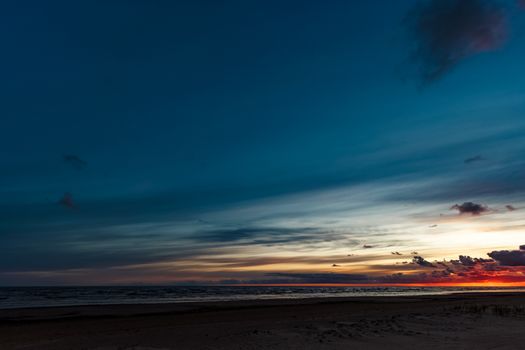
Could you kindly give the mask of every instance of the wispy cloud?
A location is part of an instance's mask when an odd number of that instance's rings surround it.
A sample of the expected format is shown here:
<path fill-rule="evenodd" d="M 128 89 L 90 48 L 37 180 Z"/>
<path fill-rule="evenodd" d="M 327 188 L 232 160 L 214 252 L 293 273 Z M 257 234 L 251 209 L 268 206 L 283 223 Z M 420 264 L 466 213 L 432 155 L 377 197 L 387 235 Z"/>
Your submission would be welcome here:
<path fill-rule="evenodd" d="M 268 273 L 267 276 L 280 279 L 276 280 L 273 282 L 280 281 L 276 283 L 310 283 L 314 284 L 327 283 L 359 283 L 366 282 L 370 279 L 369 276 L 362 274 L 349 274 L 327 273 Z"/>
<path fill-rule="evenodd" d="M 478 155 L 473 157 L 467 158 L 464 161 L 465 164 L 468 164 L 481 161 L 485 159 L 482 156 Z"/>
<path fill-rule="evenodd" d="M 77 170 L 82 170 L 86 168 L 87 166 L 87 162 L 81 159 L 78 155 L 68 154 L 63 156 L 63 159 L 64 163 Z"/>
<path fill-rule="evenodd" d="M 224 229 L 218 229 L 195 233 L 191 235 L 191 238 L 200 241 L 205 241 L 218 243 L 223 242 L 229 242 L 244 241 L 248 240 L 252 243 L 265 244 L 293 242 L 315 239 L 315 236 L 324 234 L 317 229 L 310 227 L 284 228 L 285 227 L 240 227 L 242 228 Z"/>
<path fill-rule="evenodd" d="M 66 192 L 60 199 L 58 202 L 58 204 L 67 208 L 71 209 L 75 207 L 75 205 L 72 194 L 68 192 Z"/>

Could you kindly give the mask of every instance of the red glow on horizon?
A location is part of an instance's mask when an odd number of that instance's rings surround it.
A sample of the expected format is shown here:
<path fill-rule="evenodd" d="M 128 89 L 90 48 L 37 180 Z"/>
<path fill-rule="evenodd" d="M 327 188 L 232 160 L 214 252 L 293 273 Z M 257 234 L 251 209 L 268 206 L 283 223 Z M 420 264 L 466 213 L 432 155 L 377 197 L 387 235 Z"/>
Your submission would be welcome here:
<path fill-rule="evenodd" d="M 521 282 L 486 281 L 482 282 L 446 282 L 424 283 L 403 283 L 381 284 L 377 283 L 363 284 L 349 284 L 327 283 L 312 283 L 308 284 L 302 283 L 276 284 L 243 284 L 225 285 L 228 286 L 257 287 L 257 286 L 264 287 L 525 287 L 525 281 Z"/>

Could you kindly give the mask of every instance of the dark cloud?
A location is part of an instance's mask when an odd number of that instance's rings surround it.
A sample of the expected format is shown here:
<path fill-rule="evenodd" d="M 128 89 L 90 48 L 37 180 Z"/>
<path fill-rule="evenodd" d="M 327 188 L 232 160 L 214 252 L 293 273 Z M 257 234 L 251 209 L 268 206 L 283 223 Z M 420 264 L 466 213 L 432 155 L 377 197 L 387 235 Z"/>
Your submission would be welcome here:
<path fill-rule="evenodd" d="M 419 266 L 428 267 L 436 267 L 436 266 L 423 258 L 424 257 L 418 256 L 414 256 L 412 260 L 413 263 L 419 265 Z"/>
<path fill-rule="evenodd" d="M 509 211 L 515 211 L 516 209 L 514 206 L 510 205 L 506 205 L 505 208 Z"/>
<path fill-rule="evenodd" d="M 474 266 L 476 263 L 476 261 L 472 258 L 470 256 L 466 256 L 460 255 L 459 258 L 459 260 L 463 265 L 468 266 Z"/>
<path fill-rule="evenodd" d="M 447 263 L 452 264 L 450 265 L 457 266 L 470 267 L 482 264 L 489 263 L 494 263 L 494 260 L 490 259 L 476 258 L 469 257 L 471 256 L 460 255 L 458 260 L 451 260 L 447 262 L 445 261 L 439 263 L 443 265 L 443 266 L 448 267 Z"/>
<path fill-rule="evenodd" d="M 87 162 L 83 160 L 79 157 L 75 155 L 64 155 L 63 158 L 64 162 L 73 168 L 77 170 L 83 170 L 86 166 L 87 168 Z"/>
<path fill-rule="evenodd" d="M 286 281 L 285 283 L 365 283 L 370 280 L 369 276 L 361 274 L 349 274 L 327 273 L 269 273 L 265 276 L 281 278 L 283 279 L 272 282 L 275 283 L 282 283 Z"/>
<path fill-rule="evenodd" d="M 501 266 L 525 266 L 525 245 L 521 245 L 519 250 L 509 250 L 493 251 L 487 254 L 489 256 L 498 262 Z"/>
<path fill-rule="evenodd" d="M 368 249 L 374 248 L 374 246 L 365 244 L 366 245 L 361 246 L 363 247 L 361 248 Z"/>
<path fill-rule="evenodd" d="M 462 204 L 456 204 L 450 208 L 453 210 L 458 210 L 459 214 L 464 214 L 479 215 L 482 213 L 489 211 L 488 207 L 481 204 L 479 204 L 471 202 L 465 202 Z"/>
<path fill-rule="evenodd" d="M 68 192 L 66 192 L 58 202 L 58 204 L 68 208 L 74 208 L 75 206 L 72 194 Z"/>
<path fill-rule="evenodd" d="M 310 240 L 319 240 L 319 230 L 312 228 L 296 228 L 292 229 L 276 227 L 240 227 L 242 228 L 222 229 L 218 229 L 206 231 L 196 234 L 192 234 L 191 238 L 203 242 L 203 241 L 214 242 L 232 242 L 236 241 L 249 240 L 253 243 L 264 244 L 274 244 Z"/>
<path fill-rule="evenodd" d="M 429 0 L 417 5 L 415 9 L 409 13 L 407 20 L 408 25 L 416 40 L 415 59 L 420 63 L 420 71 L 423 81 L 427 83 L 440 78 L 468 57 L 484 52 L 493 50 L 501 46 L 506 39 L 507 25 L 507 19 L 503 9 L 493 1 L 483 0 Z"/>
<path fill-rule="evenodd" d="M 465 164 L 469 164 L 475 162 L 484 160 L 484 158 L 482 156 L 478 155 L 470 158 L 465 159 L 464 162 Z"/>

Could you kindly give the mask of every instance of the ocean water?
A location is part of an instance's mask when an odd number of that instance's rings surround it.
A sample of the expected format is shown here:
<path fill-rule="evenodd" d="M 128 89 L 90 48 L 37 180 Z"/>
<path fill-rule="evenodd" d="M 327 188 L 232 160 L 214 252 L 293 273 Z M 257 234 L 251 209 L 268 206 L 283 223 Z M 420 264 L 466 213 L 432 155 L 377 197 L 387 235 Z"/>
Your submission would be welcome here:
<path fill-rule="evenodd" d="M 239 286 L 185 287 L 145 286 L 133 287 L 0 287 L 0 309 L 84 305 L 121 304 L 175 303 L 209 301 L 224 301 L 270 299 L 291 299 L 325 297 L 402 296 L 435 295 L 468 292 L 491 292 L 520 291 L 525 292 L 525 288 L 503 288 L 431 287 L 271 287 L 261 286 L 251 287 Z"/>

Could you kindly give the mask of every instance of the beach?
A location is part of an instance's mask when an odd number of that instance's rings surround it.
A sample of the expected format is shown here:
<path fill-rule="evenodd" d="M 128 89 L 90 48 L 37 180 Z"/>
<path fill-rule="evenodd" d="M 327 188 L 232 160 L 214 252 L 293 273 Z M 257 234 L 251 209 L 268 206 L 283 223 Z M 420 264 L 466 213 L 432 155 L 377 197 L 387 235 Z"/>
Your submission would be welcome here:
<path fill-rule="evenodd" d="M 522 349 L 525 343 L 525 293 L 477 293 L 428 296 L 329 298 L 290 300 L 269 300 L 168 304 L 80 306 L 0 310 L 0 349 L 132 349 L 136 350 L 185 349 L 393 349 Z"/>

